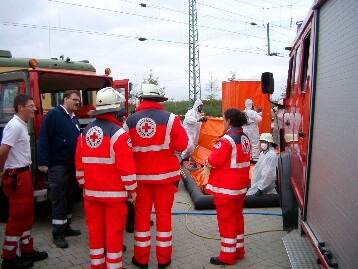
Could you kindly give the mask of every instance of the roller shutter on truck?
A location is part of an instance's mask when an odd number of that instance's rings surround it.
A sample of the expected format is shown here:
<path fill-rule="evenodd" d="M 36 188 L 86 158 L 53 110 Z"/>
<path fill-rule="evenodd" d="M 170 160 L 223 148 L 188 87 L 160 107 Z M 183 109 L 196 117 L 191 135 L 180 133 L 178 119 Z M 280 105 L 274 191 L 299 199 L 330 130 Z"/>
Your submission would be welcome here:
<path fill-rule="evenodd" d="M 310 135 L 311 141 L 309 179 L 306 201 L 306 224 L 318 242 L 323 242 L 332 252 L 334 257 L 338 262 L 338 268 L 358 268 L 358 0 L 331 0 L 325 2 L 318 10 L 315 54 L 316 62 L 314 69 L 316 77 L 313 87 L 312 112 L 312 131 Z"/>

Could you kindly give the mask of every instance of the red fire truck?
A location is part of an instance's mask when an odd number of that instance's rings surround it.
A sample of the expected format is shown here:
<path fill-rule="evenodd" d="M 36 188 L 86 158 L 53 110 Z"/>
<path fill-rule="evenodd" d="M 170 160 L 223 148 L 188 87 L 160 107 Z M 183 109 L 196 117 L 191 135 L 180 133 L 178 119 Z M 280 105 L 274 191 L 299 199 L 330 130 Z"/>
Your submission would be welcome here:
<path fill-rule="evenodd" d="M 316 256 L 324 268 L 358 268 L 358 168 L 357 164 L 358 154 L 358 84 L 357 80 L 358 68 L 358 1 L 354 0 L 337 1 L 333 0 L 315 0 L 291 47 L 285 102 L 284 127 L 281 137 L 284 147 L 279 159 L 278 177 L 283 218 L 283 226 L 285 230 L 299 229 L 301 237 L 307 237 L 313 247 Z M 269 72 L 262 75 L 263 92 L 272 94 L 273 76 Z M 308 266 L 299 268 L 314 268 Z"/>
<path fill-rule="evenodd" d="M 0 50 L 0 142 L 2 137 L 2 131 L 7 122 L 11 119 L 14 113 L 13 106 L 13 99 L 19 93 L 28 94 L 32 96 L 39 113 L 29 122 L 28 127 L 30 137 L 32 160 L 31 170 L 33 177 L 35 201 L 42 201 L 47 199 L 47 191 L 48 187 L 46 182 L 45 175 L 37 169 L 36 160 L 36 155 L 42 153 L 36 152 L 36 144 L 42 119 L 47 112 L 59 104 L 66 90 L 75 89 L 80 90 L 81 94 L 82 107 L 76 113 L 82 128 L 91 121 L 87 114 L 90 109 L 94 109 L 96 92 L 101 88 L 109 86 L 115 88 L 126 97 L 126 103 L 122 104 L 128 109 L 128 92 L 129 83 L 128 79 L 120 80 L 114 80 L 109 76 L 110 70 L 108 67 L 103 75 L 96 74 L 96 70 L 93 65 L 86 61 L 71 61 L 68 57 L 66 60 L 50 59 L 41 59 L 19 58 L 12 57 L 11 52 L 9 51 Z"/>

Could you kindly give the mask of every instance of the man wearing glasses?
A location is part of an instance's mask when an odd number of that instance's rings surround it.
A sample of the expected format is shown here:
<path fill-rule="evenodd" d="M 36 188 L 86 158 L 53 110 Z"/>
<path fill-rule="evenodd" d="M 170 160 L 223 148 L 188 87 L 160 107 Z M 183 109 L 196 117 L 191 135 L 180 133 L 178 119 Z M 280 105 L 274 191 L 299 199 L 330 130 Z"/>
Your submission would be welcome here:
<path fill-rule="evenodd" d="M 43 120 L 40 130 L 37 147 L 37 162 L 39 170 L 49 174 L 50 190 L 50 198 L 52 202 L 52 224 L 53 228 L 52 232 L 54 244 L 60 248 L 68 248 L 68 244 L 64 236 L 77 236 L 82 233 L 78 230 L 73 230 L 70 226 L 72 216 L 73 202 L 76 190 L 75 165 L 74 160 L 77 138 L 80 133 L 79 122 L 73 113 L 79 108 L 80 102 L 80 92 L 77 90 L 67 90 L 64 94 L 61 104 L 47 113 Z"/>
<path fill-rule="evenodd" d="M 2 269 L 23 269 L 32 268 L 34 262 L 48 258 L 47 252 L 43 251 L 34 250 L 33 239 L 31 235 L 34 213 L 34 201 L 31 174 L 30 171 L 31 158 L 30 147 L 30 139 L 27 127 L 27 122 L 34 117 L 36 110 L 34 103 L 33 98 L 27 95 L 19 94 L 14 98 L 14 109 L 16 114 L 7 124 L 4 129 L 2 141 L 0 147 L 0 184 L 4 193 L 9 198 L 9 217 L 7 221 L 5 232 L 4 243 L 2 250 Z M 21 253 L 21 258 L 17 256 L 17 249 L 19 245 Z"/>

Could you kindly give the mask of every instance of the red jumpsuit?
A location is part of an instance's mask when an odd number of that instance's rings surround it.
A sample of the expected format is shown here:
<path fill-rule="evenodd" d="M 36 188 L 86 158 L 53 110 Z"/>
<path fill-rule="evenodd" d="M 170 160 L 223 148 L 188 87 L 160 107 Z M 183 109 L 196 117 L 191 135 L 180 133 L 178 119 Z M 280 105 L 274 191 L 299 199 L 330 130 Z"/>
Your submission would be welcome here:
<path fill-rule="evenodd" d="M 76 176 L 80 185 L 84 190 L 86 221 L 89 232 L 89 240 L 91 264 L 91 268 L 114 268 L 118 269 L 122 268 L 123 231 L 125 226 L 127 211 L 126 201 L 128 193 L 133 193 L 137 187 L 134 163 L 130 137 L 120 125 L 115 117 L 108 113 L 96 116 L 96 120 L 88 125 L 78 139 L 76 151 Z"/>
<path fill-rule="evenodd" d="M 244 246 L 244 219 L 242 211 L 247 188 L 250 181 L 249 177 L 250 161 L 250 143 L 248 137 L 243 133 L 242 128 L 234 127 L 229 129 L 225 135 L 216 143 L 212 152 L 206 160 L 206 165 L 211 167 L 210 175 L 206 189 L 206 193 L 214 195 L 214 202 L 216 206 L 219 230 L 221 238 L 221 249 L 218 257 L 220 261 L 229 264 L 235 264 L 237 259 L 242 259 L 245 253 Z"/>
<path fill-rule="evenodd" d="M 133 147 L 132 146 L 136 168 L 138 186 L 137 191 L 137 198 L 135 207 L 134 257 L 140 264 L 148 264 L 150 253 L 150 216 L 153 204 L 156 212 L 156 251 L 158 263 L 162 264 L 166 263 L 171 259 L 172 249 L 171 210 L 174 199 L 174 195 L 177 189 L 173 183 L 180 179 L 180 166 L 179 161 L 174 153 L 183 151 L 187 147 L 188 141 L 188 137 L 177 116 L 164 110 L 162 106 L 158 103 L 153 101 L 145 101 L 137 107 L 135 114 L 129 116 L 123 128 L 128 131 L 132 139 Z"/>

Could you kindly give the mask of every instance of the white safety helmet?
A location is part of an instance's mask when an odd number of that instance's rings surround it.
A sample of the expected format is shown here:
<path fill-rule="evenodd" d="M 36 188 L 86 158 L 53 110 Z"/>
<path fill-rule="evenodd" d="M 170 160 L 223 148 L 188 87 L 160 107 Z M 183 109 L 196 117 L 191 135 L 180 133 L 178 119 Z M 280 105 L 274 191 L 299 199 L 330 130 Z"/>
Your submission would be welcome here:
<path fill-rule="evenodd" d="M 122 104 L 125 100 L 125 99 L 122 94 L 121 94 L 111 87 L 107 87 L 102 89 L 97 92 L 96 101 L 96 110 L 92 110 L 87 114 L 92 115 L 96 115 L 113 112 L 121 112 L 121 114 L 125 114 L 126 110 L 125 108 L 121 108 L 121 102 Z"/>
<path fill-rule="evenodd" d="M 287 143 L 294 141 L 293 140 L 293 135 L 290 133 L 286 134 L 285 134 L 284 138 Z"/>
<path fill-rule="evenodd" d="M 277 147 L 277 144 L 273 142 L 273 135 L 272 137 L 271 133 L 262 133 L 260 136 L 259 140 L 261 141 L 265 141 L 272 144 L 274 146 L 272 147 Z"/>
<path fill-rule="evenodd" d="M 150 99 L 158 102 L 162 102 L 168 100 L 168 98 L 161 94 L 158 86 L 154 84 L 142 84 L 141 89 L 141 90 L 137 95 L 136 97 L 141 98 Z"/>

